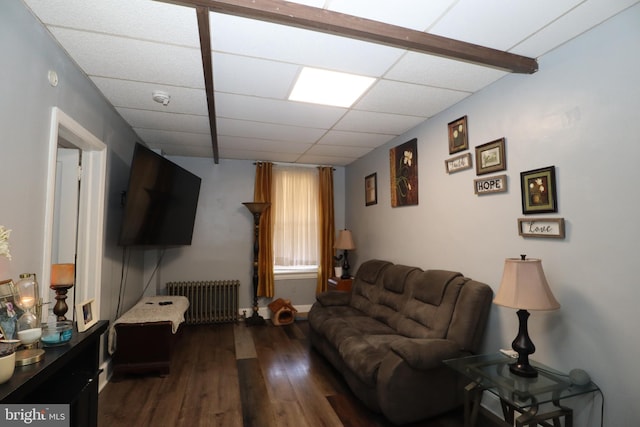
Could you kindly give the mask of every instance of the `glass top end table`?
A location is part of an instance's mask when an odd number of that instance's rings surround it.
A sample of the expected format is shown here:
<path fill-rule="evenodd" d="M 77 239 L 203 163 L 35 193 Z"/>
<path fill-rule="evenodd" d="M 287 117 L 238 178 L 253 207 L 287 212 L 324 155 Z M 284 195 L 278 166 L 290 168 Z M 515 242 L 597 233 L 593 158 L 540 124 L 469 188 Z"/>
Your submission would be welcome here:
<path fill-rule="evenodd" d="M 565 427 L 571 427 L 573 418 L 571 409 L 560 405 L 560 401 L 567 398 L 600 390 L 593 381 L 583 385 L 572 384 L 568 375 L 531 360 L 531 365 L 538 370 L 538 376 L 534 378 L 528 378 L 515 375 L 509 370 L 509 365 L 517 360 L 500 353 L 495 353 L 445 360 L 445 364 L 463 375 L 471 381 L 465 389 L 465 427 L 474 426 L 476 422 L 482 392 L 486 390 L 500 398 L 505 421 L 513 425 L 515 411 L 523 414 L 516 420 L 516 426 L 535 426 L 541 421 L 552 419 L 559 424 L 559 417 L 565 417 Z M 539 413 L 539 406 L 546 403 L 554 404 L 554 411 L 547 413 Z"/>

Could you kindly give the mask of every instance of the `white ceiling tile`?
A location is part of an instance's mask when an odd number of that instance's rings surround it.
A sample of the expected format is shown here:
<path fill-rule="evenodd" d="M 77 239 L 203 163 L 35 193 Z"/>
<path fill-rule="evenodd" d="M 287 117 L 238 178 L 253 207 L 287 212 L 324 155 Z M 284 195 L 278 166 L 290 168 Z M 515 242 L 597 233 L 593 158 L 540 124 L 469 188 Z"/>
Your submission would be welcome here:
<path fill-rule="evenodd" d="M 265 151 L 246 150 L 226 149 L 220 149 L 220 157 L 226 159 L 250 160 L 292 163 L 297 162 L 300 156 L 299 154 L 293 153 L 281 152 L 269 150 Z"/>
<path fill-rule="evenodd" d="M 25 0 L 26 4 L 34 11 L 45 24 L 61 27 L 80 29 L 94 32 L 118 35 L 145 40 L 152 40 L 166 43 L 200 48 L 196 14 L 194 8 L 146 0 Z"/>
<path fill-rule="evenodd" d="M 531 57 L 539 57 L 557 47 L 559 40 L 569 40 L 577 36 L 599 24 L 605 20 L 632 5 L 638 3 L 638 0 L 590 0 L 582 3 L 569 14 L 563 16 L 547 25 L 538 32 L 514 47 L 511 51 L 514 53 Z"/>
<path fill-rule="evenodd" d="M 403 81 L 443 88 L 453 89 L 470 92 L 476 91 L 490 84 L 508 74 L 508 72 L 491 68 L 431 55 L 427 55 L 414 52 L 409 52 L 386 74 L 385 79 Z"/>
<path fill-rule="evenodd" d="M 216 91 L 270 98 L 286 99 L 300 68 L 298 65 L 261 59 L 219 53 L 215 52 L 213 58 L 214 87 Z"/>
<path fill-rule="evenodd" d="M 307 164 L 324 165 L 345 166 L 351 163 L 358 158 L 334 156 L 327 156 L 308 154 L 304 154 L 295 161 L 298 163 Z"/>
<path fill-rule="evenodd" d="M 208 116 L 203 116 L 184 114 L 178 114 L 165 112 L 125 108 L 117 108 L 117 110 L 125 120 L 135 128 L 142 128 L 186 132 L 201 133 L 209 135 L 210 131 Z"/>
<path fill-rule="evenodd" d="M 569 11 L 584 0 L 547 0 L 525 1 L 501 0 L 459 0 L 447 14 L 428 31 L 431 33 L 500 50 L 508 50 L 561 15 Z"/>
<path fill-rule="evenodd" d="M 335 130 L 376 133 L 392 135 L 399 135 L 425 121 L 424 117 L 372 112 L 351 110 L 334 126 Z"/>
<path fill-rule="evenodd" d="M 160 145 L 167 145 L 194 146 L 207 147 L 211 148 L 211 139 L 209 135 L 194 133 L 165 131 L 153 129 L 147 129 L 133 128 L 137 133 L 150 148 L 159 148 Z"/>
<path fill-rule="evenodd" d="M 216 103 L 216 113 L 220 117 L 239 119 L 245 120 L 305 127 L 314 127 L 328 130 L 347 110 L 343 108 L 322 106 L 318 105 L 294 102 L 220 93 L 216 93 L 215 97 Z"/>
<path fill-rule="evenodd" d="M 169 143 L 165 144 L 161 143 L 155 143 L 152 148 L 156 149 L 160 149 L 164 154 L 174 156 L 203 157 L 207 157 L 211 158 L 213 156 L 212 151 L 211 145 L 206 146 L 186 145 L 175 143 Z"/>
<path fill-rule="evenodd" d="M 403 54 L 404 50 L 317 32 L 233 16 L 211 13 L 212 47 L 215 51 L 268 59 L 369 76 L 380 76 Z"/>
<path fill-rule="evenodd" d="M 244 136 L 243 137 L 287 142 L 302 143 L 314 143 L 327 131 L 323 129 L 298 127 L 251 121 L 230 119 L 226 118 L 217 118 L 218 135 L 234 137 Z"/>
<path fill-rule="evenodd" d="M 260 139 L 245 137 L 238 137 L 226 136 L 222 135 L 218 140 L 220 149 L 246 150 L 265 151 L 274 150 L 272 151 L 300 154 L 311 148 L 312 144 L 295 143 L 291 142 Z"/>
<path fill-rule="evenodd" d="M 339 146 L 321 145 L 317 144 L 310 148 L 305 154 L 311 155 L 326 156 L 333 156 L 354 158 L 358 158 L 363 156 L 373 149 L 369 147 Z"/>
<path fill-rule="evenodd" d="M 105 35 L 62 28 L 51 28 L 52 32 L 78 64 L 91 76 L 109 77 L 135 81 L 143 81 L 195 88 L 204 88 L 204 81 L 200 50 L 195 48 L 182 47 L 121 37 Z"/>
<path fill-rule="evenodd" d="M 388 0 L 329 0 L 329 9 L 338 12 L 412 29 L 420 31 L 424 31 L 456 2 L 456 0 L 405 0 L 395 4 L 391 8 Z"/>
<path fill-rule="evenodd" d="M 318 142 L 318 144 L 353 146 L 366 147 L 374 148 L 382 145 L 394 137 L 395 135 L 366 133 L 362 132 L 354 132 L 331 130 L 324 135 Z"/>
<path fill-rule="evenodd" d="M 470 93 L 394 81 L 380 80 L 373 87 L 354 107 L 359 110 L 383 112 L 419 116 L 425 118 L 432 116 L 467 97 Z"/>
<path fill-rule="evenodd" d="M 92 80 L 114 107 L 120 107 L 176 113 L 199 115 L 208 117 L 208 111 L 206 101 L 206 94 L 204 89 L 192 89 L 168 86 L 150 83 L 135 82 L 97 77 L 93 77 Z M 154 90 L 158 90 L 167 91 L 170 95 L 171 99 L 169 104 L 165 106 L 152 100 L 152 94 Z"/>
<path fill-rule="evenodd" d="M 384 144 L 507 74 L 502 71 L 394 48 L 286 26 L 212 13 L 211 20 L 215 98 L 220 158 L 346 165 L 370 150 Z M 79 66 L 145 142 L 172 155 L 212 157 L 212 151 L 196 16 L 192 8 L 150 0 L 24 0 Z M 406 27 L 536 58 L 598 24 L 639 0 L 538 0 L 534 2 L 506 0 L 402 0 L 296 0 L 297 4 L 312 6 Z M 290 102 L 286 98 L 299 71 L 305 65 L 381 78 L 351 110 Z M 151 100 L 153 90 L 165 90 L 171 94 L 171 102 L 166 107 Z"/>

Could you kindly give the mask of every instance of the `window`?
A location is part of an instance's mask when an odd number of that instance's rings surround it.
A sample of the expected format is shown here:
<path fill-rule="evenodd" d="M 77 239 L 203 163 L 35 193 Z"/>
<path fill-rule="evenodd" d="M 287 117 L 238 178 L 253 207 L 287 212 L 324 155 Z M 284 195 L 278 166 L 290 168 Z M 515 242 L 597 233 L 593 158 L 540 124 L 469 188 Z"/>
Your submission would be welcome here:
<path fill-rule="evenodd" d="M 318 175 L 316 168 L 304 167 L 289 167 L 273 166 L 273 199 L 274 233 L 273 237 L 274 251 L 274 272 L 277 274 L 299 272 L 317 272 L 318 258 Z"/>

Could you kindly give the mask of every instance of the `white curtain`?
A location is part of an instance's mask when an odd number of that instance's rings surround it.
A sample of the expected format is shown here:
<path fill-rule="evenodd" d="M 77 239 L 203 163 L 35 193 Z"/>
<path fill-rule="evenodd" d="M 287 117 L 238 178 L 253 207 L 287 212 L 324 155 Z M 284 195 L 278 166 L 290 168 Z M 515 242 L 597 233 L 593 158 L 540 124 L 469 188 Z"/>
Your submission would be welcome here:
<path fill-rule="evenodd" d="M 314 267 L 318 265 L 318 173 L 316 168 L 302 167 L 286 167 L 274 165 L 273 170 L 273 194 L 272 213 L 274 217 L 274 233 L 273 238 L 275 267 Z"/>

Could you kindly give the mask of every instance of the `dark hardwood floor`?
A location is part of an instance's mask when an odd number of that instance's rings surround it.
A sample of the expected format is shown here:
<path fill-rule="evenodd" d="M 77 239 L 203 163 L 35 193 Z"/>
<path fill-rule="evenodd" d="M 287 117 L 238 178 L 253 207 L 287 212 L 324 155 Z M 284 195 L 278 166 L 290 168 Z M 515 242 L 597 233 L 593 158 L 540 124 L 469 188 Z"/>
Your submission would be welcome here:
<path fill-rule="evenodd" d="M 354 396 L 338 374 L 318 353 L 311 349 L 307 338 L 308 326 L 306 321 L 298 321 L 291 325 L 250 327 L 240 324 L 185 326 L 173 356 L 170 375 L 163 378 L 152 376 L 130 376 L 108 384 L 99 395 L 99 427 L 136 426 L 279 427 L 283 426 L 300 427 L 392 427 L 391 423 L 364 407 Z M 414 424 L 410 427 L 463 427 L 463 417 L 461 409 L 437 418 Z M 478 427 L 492 427 L 483 420 Z"/>

